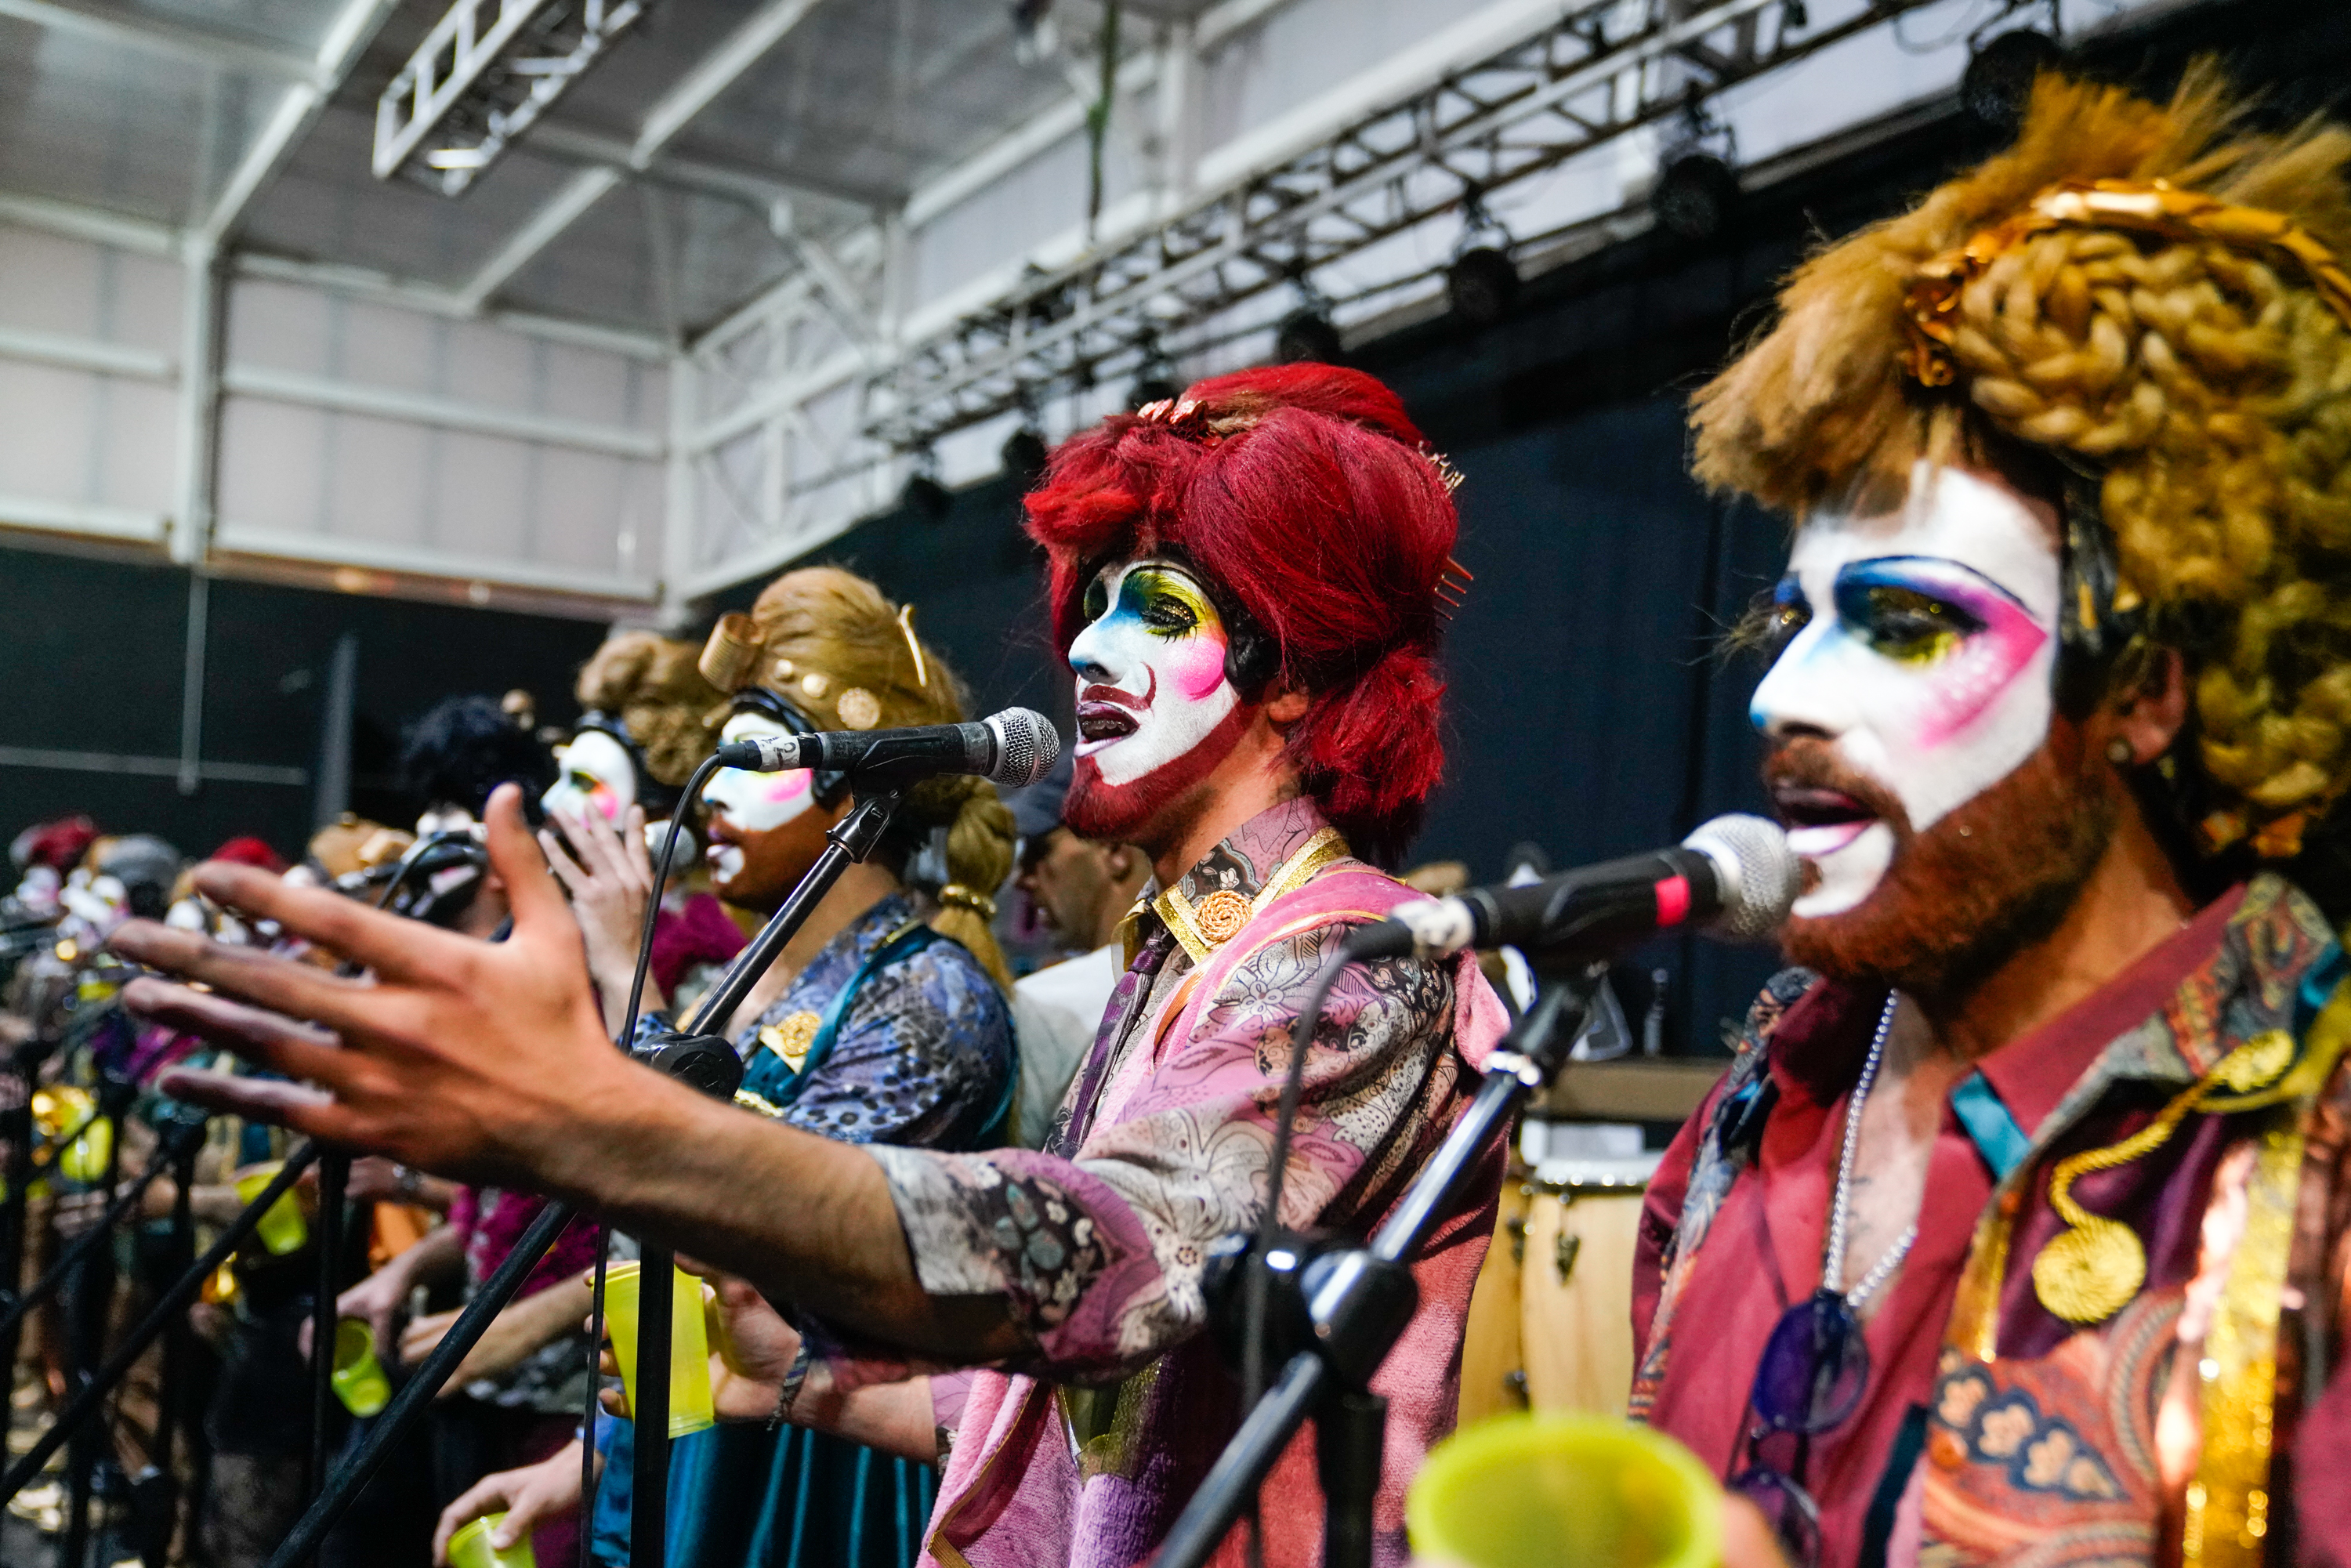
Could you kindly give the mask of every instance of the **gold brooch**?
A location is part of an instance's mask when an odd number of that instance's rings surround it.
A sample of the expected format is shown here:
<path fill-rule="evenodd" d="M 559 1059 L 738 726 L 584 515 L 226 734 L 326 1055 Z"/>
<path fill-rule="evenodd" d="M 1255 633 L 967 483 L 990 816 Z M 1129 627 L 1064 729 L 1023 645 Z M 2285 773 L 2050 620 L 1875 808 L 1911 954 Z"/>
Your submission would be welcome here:
<path fill-rule="evenodd" d="M 838 701 L 837 709 L 843 727 L 851 730 L 862 731 L 874 727 L 881 720 L 880 700 L 867 688 L 857 686 L 843 692 Z"/>
<path fill-rule="evenodd" d="M 762 1027 L 757 1036 L 759 1044 L 774 1052 L 796 1073 L 801 1070 L 820 1024 L 819 1015 L 803 1009 L 789 1015 L 778 1022 Z"/>
<path fill-rule="evenodd" d="M 1253 913 L 1251 900 L 1233 889 L 1220 889 L 1208 894 L 1196 908 L 1195 918 L 1198 932 L 1212 945 L 1220 945 L 1231 939 L 1247 925 Z"/>

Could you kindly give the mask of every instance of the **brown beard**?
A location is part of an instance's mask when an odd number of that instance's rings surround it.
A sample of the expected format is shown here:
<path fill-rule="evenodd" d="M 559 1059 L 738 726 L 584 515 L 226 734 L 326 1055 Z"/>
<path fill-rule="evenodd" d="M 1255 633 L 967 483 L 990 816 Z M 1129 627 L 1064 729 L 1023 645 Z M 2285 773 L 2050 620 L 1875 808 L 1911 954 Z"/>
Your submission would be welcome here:
<path fill-rule="evenodd" d="M 2021 950 L 2050 936 L 2073 907 L 2112 836 L 2122 805 L 2122 785 L 2113 770 L 2085 754 L 2078 727 L 2058 717 L 2043 745 L 2011 774 L 1917 833 L 1898 802 L 1882 786 L 1841 768 L 1822 741 L 1793 741 L 1766 760 L 1766 780 L 1815 785 L 1844 791 L 1878 814 L 1895 834 L 1895 849 L 1883 880 L 1859 905 L 1835 915 L 1790 919 L 1782 930 L 1782 946 L 1792 961 L 1838 979 L 1905 991 L 1930 1008 L 1960 999 Z"/>

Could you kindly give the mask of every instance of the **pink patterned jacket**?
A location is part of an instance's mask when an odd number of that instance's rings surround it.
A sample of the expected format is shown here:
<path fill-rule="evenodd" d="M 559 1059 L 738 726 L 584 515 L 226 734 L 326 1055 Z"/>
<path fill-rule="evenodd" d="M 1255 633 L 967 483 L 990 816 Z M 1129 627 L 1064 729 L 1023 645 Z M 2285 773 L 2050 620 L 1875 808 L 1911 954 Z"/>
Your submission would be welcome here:
<path fill-rule="evenodd" d="M 938 1297 L 993 1297 L 1008 1305 L 1029 1346 L 1000 1367 L 935 1381 L 943 1414 L 963 1402 L 926 1547 L 944 1568 L 1129 1568 L 1148 1559 L 1240 1419 L 1238 1390 L 1206 1336 L 1202 1281 L 1209 1243 L 1258 1221 L 1277 1103 L 1301 997 L 1332 940 L 1413 894 L 1398 882 L 1343 857 L 1294 890 L 1273 896 L 1202 960 L 1145 904 L 1128 969 L 1044 1149 L 960 1155 L 877 1146 L 925 1290 Z M 1366 1234 L 1393 1207 L 1468 1103 L 1479 1066 L 1507 1027 L 1504 1009 L 1471 961 L 1395 960 L 1352 967 L 1334 988 L 1310 1056 L 1282 1206 L 1284 1224 Z M 1421 1307 L 1374 1385 L 1391 1402 L 1378 1519 L 1382 1563 L 1404 1563 L 1404 1485 L 1456 1416 L 1463 1318 L 1495 1218 L 1504 1152 L 1498 1140 L 1477 1180 L 1414 1260 Z M 1262 812 L 1224 841 L 1177 884 L 1193 909 L 1222 890 L 1253 901 L 1328 825 L 1303 799 Z M 1310 1427 L 1285 1453 L 1265 1491 L 1266 1561 L 1279 1568 L 1311 1568 L 1320 1558 L 1322 1511 Z M 872 1377 L 844 1355 L 835 1375 Z M 1217 1561 L 1240 1561 L 1239 1531 Z"/>

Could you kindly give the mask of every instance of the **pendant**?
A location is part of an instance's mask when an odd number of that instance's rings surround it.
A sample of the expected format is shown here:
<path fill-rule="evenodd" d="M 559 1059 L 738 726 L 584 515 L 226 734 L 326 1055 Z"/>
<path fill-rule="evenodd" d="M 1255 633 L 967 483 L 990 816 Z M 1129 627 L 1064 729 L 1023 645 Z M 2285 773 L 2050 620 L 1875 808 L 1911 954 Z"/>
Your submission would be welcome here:
<path fill-rule="evenodd" d="M 2095 1324 L 2114 1315 L 2137 1293 L 2147 1276 L 2143 1246 L 2129 1227 L 2104 1217 L 2089 1216 L 2045 1245 L 2032 1262 L 2032 1274 L 2037 1297 L 2053 1314 L 2076 1324 Z"/>
<path fill-rule="evenodd" d="M 805 1061 L 820 1023 L 819 1016 L 813 1012 L 803 1010 L 789 1014 L 777 1023 L 764 1026 L 758 1032 L 757 1039 L 760 1045 L 775 1052 L 793 1072 L 798 1073 Z"/>
<path fill-rule="evenodd" d="M 1823 1433 L 1844 1422 L 1858 1406 L 1868 1377 L 1870 1360 L 1862 1327 L 1842 1294 L 1824 1288 L 1787 1310 L 1772 1331 L 1760 1362 L 1750 1395 L 1754 1409 L 1773 1429 L 1802 1433 Z"/>

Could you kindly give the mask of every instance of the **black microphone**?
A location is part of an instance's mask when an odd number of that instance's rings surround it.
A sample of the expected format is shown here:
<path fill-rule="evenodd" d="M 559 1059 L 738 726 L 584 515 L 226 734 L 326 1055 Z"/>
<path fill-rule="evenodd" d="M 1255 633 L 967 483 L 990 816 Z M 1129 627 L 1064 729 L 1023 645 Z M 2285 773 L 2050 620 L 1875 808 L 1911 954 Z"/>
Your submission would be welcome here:
<path fill-rule="evenodd" d="M 1761 937 L 1781 924 L 1801 889 L 1800 864 L 1779 825 L 1756 816 L 1730 813 L 1700 825 L 1678 846 L 1568 871 L 1527 885 L 1472 888 L 1457 896 L 1411 901 L 1394 909 L 1389 919 L 1355 929 L 1345 940 L 1346 952 L 1357 958 L 1399 956 L 1444 956 L 1467 949 L 1511 945 L 1533 950 L 1570 948 L 1602 956 L 1628 947 L 1659 931 L 1689 925 L 1737 941 Z"/>
<path fill-rule="evenodd" d="M 1032 710 L 1014 707 L 977 722 L 856 731 L 825 732 L 747 738 L 720 745 L 716 757 L 720 766 L 753 771 L 811 768 L 843 772 L 884 769 L 902 781 L 934 774 L 966 773 L 981 775 L 1002 786 L 1024 786 L 1037 782 L 1050 771 L 1061 749 L 1060 737 L 1049 720 Z"/>

